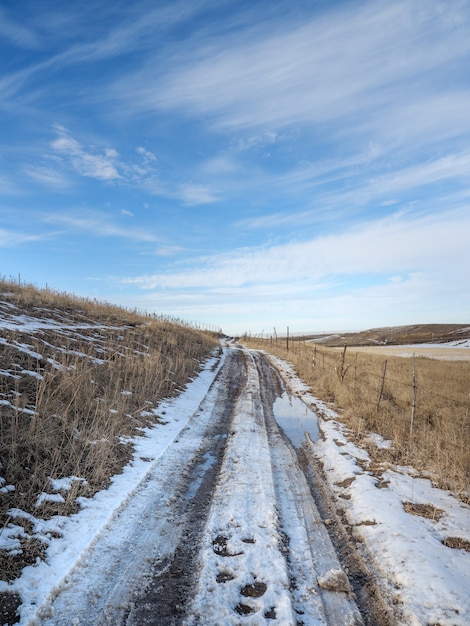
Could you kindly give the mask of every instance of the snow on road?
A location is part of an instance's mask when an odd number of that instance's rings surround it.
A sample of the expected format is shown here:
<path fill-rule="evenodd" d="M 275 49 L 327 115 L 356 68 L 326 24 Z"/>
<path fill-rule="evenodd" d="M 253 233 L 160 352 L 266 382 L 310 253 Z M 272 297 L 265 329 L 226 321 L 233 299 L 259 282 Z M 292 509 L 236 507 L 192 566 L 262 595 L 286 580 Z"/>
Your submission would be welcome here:
<path fill-rule="evenodd" d="M 318 578 L 336 574 L 345 578 L 301 472 L 288 446 L 273 423 L 274 434 L 269 438 L 269 404 L 262 401 L 260 375 L 252 355 L 247 355 L 248 381 L 238 401 L 219 481 L 213 501 L 202 548 L 202 567 L 196 596 L 190 607 L 187 625 L 213 624 L 236 625 L 241 623 L 253 625 L 268 623 L 294 626 L 299 623 L 307 625 L 341 624 L 345 626 L 363 623 L 346 585 L 334 591 L 321 589 Z M 309 529 L 317 542 L 310 542 Z"/>
<path fill-rule="evenodd" d="M 273 357 L 268 360 L 258 352 L 225 346 L 221 358 L 211 360 L 183 394 L 153 409 L 166 419 L 136 438 L 134 459 L 106 490 L 82 501 L 82 511 L 68 518 L 31 519 L 37 533 L 55 532 L 58 537 L 50 540 L 45 561 L 26 568 L 13 584 L 0 583 L 0 590 L 21 593 L 20 626 L 184 624 L 188 626 L 245 624 L 250 625 L 342 625 L 362 623 L 349 583 L 332 546 L 325 524 L 311 495 L 311 486 L 300 468 L 296 450 L 302 449 L 322 462 L 333 505 L 342 510 L 352 537 L 394 612 L 399 625 L 463 626 L 470 623 L 470 553 L 444 545 L 447 538 L 458 538 L 470 545 L 470 508 L 406 468 L 387 467 L 379 478 L 368 470 L 368 453 L 352 442 L 335 413 L 313 397 L 287 364 Z M 406 503 L 432 505 L 439 513 L 433 520 L 409 513 Z M 207 488 L 207 505 L 199 495 L 211 470 L 215 476 Z M 195 521 L 201 526 L 197 533 L 188 533 Z M 375 436 L 376 445 L 391 445 Z"/>

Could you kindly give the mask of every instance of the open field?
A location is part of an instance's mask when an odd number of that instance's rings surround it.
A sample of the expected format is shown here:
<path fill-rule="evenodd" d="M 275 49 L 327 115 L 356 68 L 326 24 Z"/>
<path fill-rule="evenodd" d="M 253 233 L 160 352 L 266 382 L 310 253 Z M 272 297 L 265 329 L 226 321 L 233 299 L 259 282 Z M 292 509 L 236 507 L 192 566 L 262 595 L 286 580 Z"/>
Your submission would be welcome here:
<path fill-rule="evenodd" d="M 444 344 L 414 344 L 412 345 L 406 345 L 394 346 L 390 345 L 384 346 L 371 346 L 365 347 L 361 346 L 350 349 L 355 352 L 375 354 L 408 358 L 412 358 L 413 356 L 444 360 L 457 360 L 470 361 L 470 344 L 465 347 L 449 347 Z"/>
<path fill-rule="evenodd" d="M 470 324 L 416 324 L 412 325 L 391 327 L 383 327 L 353 332 L 328 333 L 305 335 L 295 339 L 313 341 L 322 345 L 333 347 L 342 347 L 346 344 L 350 346 L 387 346 L 402 345 L 407 346 L 417 344 L 448 344 L 461 345 L 470 339 Z"/>

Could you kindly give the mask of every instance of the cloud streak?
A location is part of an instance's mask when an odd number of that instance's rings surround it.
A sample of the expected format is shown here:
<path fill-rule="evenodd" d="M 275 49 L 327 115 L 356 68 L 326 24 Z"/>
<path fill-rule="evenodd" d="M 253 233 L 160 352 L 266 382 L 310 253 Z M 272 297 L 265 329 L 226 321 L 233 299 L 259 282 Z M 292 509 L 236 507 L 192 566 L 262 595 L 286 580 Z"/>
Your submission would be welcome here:
<path fill-rule="evenodd" d="M 470 232 L 470 211 L 457 211 L 445 216 L 427 216 L 415 218 L 399 213 L 383 219 L 362 224 L 338 234 L 331 234 L 300 243 L 295 243 L 279 246 L 240 250 L 233 253 L 191 261 L 193 269 L 186 267 L 179 271 L 137 277 L 126 281 L 146 289 L 209 288 L 213 285 L 226 288 L 238 288 L 248 286 L 295 284 L 296 289 L 303 288 L 310 289 L 334 277 L 361 274 L 394 274 L 398 272 L 410 273 L 426 271 L 444 273 L 460 265 L 463 274 L 466 260 L 470 261 L 467 232 Z"/>
<path fill-rule="evenodd" d="M 115 237 L 137 242 L 150 243 L 157 242 L 160 240 L 154 234 L 143 229 L 129 227 L 127 224 L 122 226 L 116 223 L 106 215 L 95 211 L 86 213 L 85 216 L 81 210 L 80 215 L 67 214 L 50 214 L 43 219 L 48 223 L 60 224 L 74 232 L 81 231 L 93 237 Z"/>
<path fill-rule="evenodd" d="M 132 93 L 136 108 L 183 111 L 188 117 L 201 116 L 222 128 L 280 128 L 296 124 L 328 124 L 347 121 L 347 129 L 351 132 L 360 115 L 363 124 L 366 116 L 393 109 L 398 112 L 420 93 L 434 94 L 436 73 L 466 57 L 470 51 L 470 43 L 464 38 L 455 37 L 455 22 L 465 17 L 459 14 L 459 6 L 455 2 L 447 15 L 442 6 L 419 2 L 361 3 L 349 8 L 342 7 L 341 18 L 331 9 L 323 18 L 307 18 L 302 25 L 291 23 L 282 32 L 267 33 L 260 39 L 259 30 L 245 30 L 223 39 L 210 39 L 194 50 L 187 48 L 170 60 L 170 68 L 165 73 L 158 67 L 158 79 L 150 64 L 131 78 L 131 90 L 128 83 L 117 86 L 116 93 L 127 100 L 126 94 Z M 442 99 L 439 103 L 442 112 Z"/>

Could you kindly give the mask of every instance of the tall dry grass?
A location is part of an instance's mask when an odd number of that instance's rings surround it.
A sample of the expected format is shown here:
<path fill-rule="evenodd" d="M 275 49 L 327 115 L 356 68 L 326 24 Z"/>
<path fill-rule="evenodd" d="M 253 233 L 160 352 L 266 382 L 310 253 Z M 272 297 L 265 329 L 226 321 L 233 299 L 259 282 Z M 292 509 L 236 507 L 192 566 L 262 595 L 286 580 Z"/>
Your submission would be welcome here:
<path fill-rule="evenodd" d="M 0 329 L 0 477 L 15 489 L 0 495 L 0 530 L 13 520 L 8 511 L 15 508 L 37 517 L 46 518 L 54 514 L 68 514 L 77 510 L 77 496 L 88 496 L 107 486 L 111 477 L 122 470 L 132 453 L 131 439 L 142 427 L 163 419 L 151 410 L 158 402 L 179 392 L 200 371 L 201 363 L 220 345 L 216 336 L 167 321 L 149 318 L 116 307 L 94 303 L 87 304 L 70 296 L 52 297 L 52 293 L 0 283 L 1 301 L 7 302 L 7 313 L 35 315 L 38 320 L 48 316 L 63 323 L 58 328 L 39 328 L 34 331 Z M 43 547 L 37 542 L 24 539 L 23 555 L 0 554 L 0 579 L 13 579 L 29 559 L 32 563 Z M 78 476 L 71 490 L 62 492 L 64 502 L 45 502 L 37 507 L 39 494 L 52 492 L 50 479 Z M 22 523 L 27 533 L 31 530 L 28 521 L 15 519 L 14 524 Z M 73 328 L 79 320 L 81 328 Z"/>
<path fill-rule="evenodd" d="M 392 462 L 411 465 L 421 471 L 428 470 L 442 487 L 450 489 L 466 501 L 470 501 L 470 362 L 435 360 L 423 357 L 413 358 L 392 357 L 346 349 L 329 348 L 291 340 L 287 351 L 286 341 L 244 338 L 251 347 L 263 349 L 291 362 L 300 376 L 311 388 L 314 395 L 331 404 L 340 411 L 340 418 L 359 437 L 368 432 L 376 432 L 395 443 L 389 454 L 381 450 L 370 450 L 383 458 L 386 453 Z"/>

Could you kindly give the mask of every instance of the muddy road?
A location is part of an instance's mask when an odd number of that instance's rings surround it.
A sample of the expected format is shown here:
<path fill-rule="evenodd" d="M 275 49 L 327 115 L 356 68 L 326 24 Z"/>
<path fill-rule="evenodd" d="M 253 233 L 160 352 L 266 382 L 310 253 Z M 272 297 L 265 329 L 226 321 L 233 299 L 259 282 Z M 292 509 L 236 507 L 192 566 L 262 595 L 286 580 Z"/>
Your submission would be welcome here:
<path fill-rule="evenodd" d="M 224 348 L 223 363 L 200 406 L 159 460 L 158 464 L 121 510 L 115 512 L 109 525 L 96 539 L 93 546 L 71 572 L 48 606 L 39 613 L 40 623 L 47 625 L 210 625 L 350 625 L 374 623 L 374 617 L 364 609 L 368 599 L 357 593 L 357 577 L 347 578 L 343 555 L 352 555 L 346 538 L 330 540 L 328 512 L 328 494 L 321 490 L 304 451 L 288 437 L 286 410 L 282 420 L 276 420 L 275 402 L 286 393 L 285 383 L 264 354 L 234 346 Z M 315 427 L 313 413 L 305 419 Z"/>

